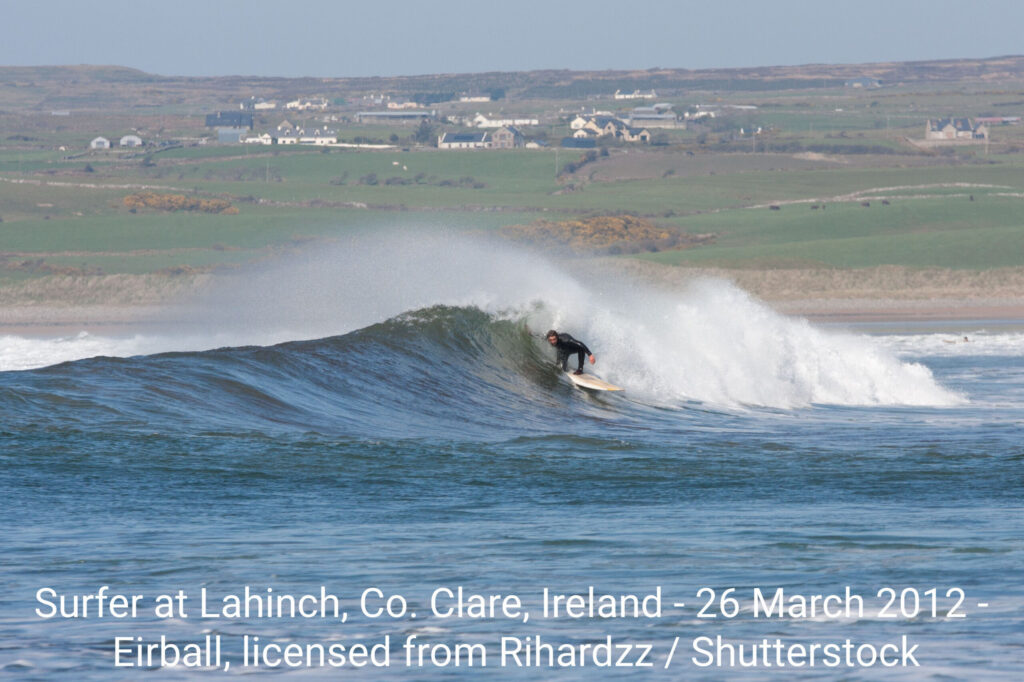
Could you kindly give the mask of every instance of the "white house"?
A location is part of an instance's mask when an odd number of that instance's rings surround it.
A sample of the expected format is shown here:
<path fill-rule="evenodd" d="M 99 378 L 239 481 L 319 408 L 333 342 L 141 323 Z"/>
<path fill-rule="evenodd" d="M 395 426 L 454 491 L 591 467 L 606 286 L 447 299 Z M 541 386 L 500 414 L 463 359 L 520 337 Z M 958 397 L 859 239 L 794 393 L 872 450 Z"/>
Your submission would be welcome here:
<path fill-rule="evenodd" d="M 300 130 L 299 144 L 323 146 L 338 143 L 336 131 L 326 129 Z"/>
<path fill-rule="evenodd" d="M 654 99 L 657 97 L 656 93 L 653 89 L 644 93 L 639 90 L 636 90 L 631 93 L 625 93 L 620 90 L 616 90 L 614 94 L 614 99 L 618 100 L 631 99 Z"/>
<path fill-rule="evenodd" d="M 327 100 L 323 98 L 303 99 L 300 98 L 286 103 L 285 107 L 286 109 L 303 111 L 308 110 L 323 110 L 327 108 L 328 104 Z"/>
<path fill-rule="evenodd" d="M 111 144 L 108 138 L 101 137 L 97 137 L 90 142 L 89 147 L 91 149 L 111 149 Z"/>
<path fill-rule="evenodd" d="M 539 120 L 534 118 L 513 118 L 493 119 L 479 113 L 470 121 L 470 126 L 482 128 L 496 128 L 526 126 L 534 126 L 539 125 Z"/>
<path fill-rule="evenodd" d="M 277 144 L 282 145 L 294 144 L 322 146 L 336 145 L 338 141 L 336 132 L 325 128 L 307 129 L 279 129 L 275 136 L 268 133 L 255 137 L 245 138 L 245 142 L 256 144 L 272 144 L 275 139 Z"/>
<path fill-rule="evenodd" d="M 439 138 L 438 143 L 438 149 L 479 149 L 488 148 L 490 144 L 489 134 L 485 132 L 480 133 L 446 133 Z"/>
<path fill-rule="evenodd" d="M 143 142 L 141 138 L 135 135 L 130 134 L 122 137 L 119 142 L 120 146 L 125 147 L 138 147 L 143 145 Z"/>
<path fill-rule="evenodd" d="M 257 136 L 246 136 L 242 141 L 248 144 L 253 144 L 272 145 L 274 142 L 274 137 L 269 133 L 264 133 Z"/>
<path fill-rule="evenodd" d="M 240 104 L 240 109 L 245 110 L 273 110 L 277 108 L 279 102 L 272 100 L 267 100 L 263 98 L 257 98 L 254 95 L 247 100 L 242 101 Z"/>

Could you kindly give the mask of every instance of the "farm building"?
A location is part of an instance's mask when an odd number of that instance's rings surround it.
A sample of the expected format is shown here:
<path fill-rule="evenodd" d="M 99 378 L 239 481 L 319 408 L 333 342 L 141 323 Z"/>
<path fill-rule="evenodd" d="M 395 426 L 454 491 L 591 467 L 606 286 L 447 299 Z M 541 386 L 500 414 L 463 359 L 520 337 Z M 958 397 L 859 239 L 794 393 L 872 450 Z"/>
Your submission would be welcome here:
<path fill-rule="evenodd" d="M 218 143 L 225 144 L 235 144 L 240 142 L 242 137 L 249 131 L 244 128 L 232 128 L 224 127 L 217 129 L 218 139 Z"/>
<path fill-rule="evenodd" d="M 436 117 L 436 110 L 396 110 L 394 111 L 368 111 L 358 112 L 355 117 L 356 122 L 404 123 L 416 123 L 422 120 Z"/>
<path fill-rule="evenodd" d="M 111 145 L 109 139 L 102 137 L 97 137 L 90 142 L 89 147 L 91 149 L 110 149 Z"/>
<path fill-rule="evenodd" d="M 438 143 L 438 149 L 481 149 L 488 148 L 490 144 L 489 134 L 485 132 L 481 133 L 446 133 L 439 138 Z"/>
<path fill-rule="evenodd" d="M 131 134 L 123 136 L 121 139 L 120 137 L 119 145 L 123 147 L 138 147 L 143 145 L 142 139 L 136 135 Z"/>

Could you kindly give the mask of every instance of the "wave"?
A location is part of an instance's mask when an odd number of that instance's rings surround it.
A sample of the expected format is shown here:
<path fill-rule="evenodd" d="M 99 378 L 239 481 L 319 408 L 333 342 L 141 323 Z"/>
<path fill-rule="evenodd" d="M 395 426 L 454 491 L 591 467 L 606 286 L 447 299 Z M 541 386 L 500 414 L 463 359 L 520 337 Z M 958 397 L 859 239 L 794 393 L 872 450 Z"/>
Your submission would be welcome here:
<path fill-rule="evenodd" d="M 963 403 L 963 398 L 941 386 L 923 364 L 902 359 L 874 337 L 824 330 L 804 320 L 782 316 L 727 281 L 700 280 L 683 291 L 667 291 L 599 271 L 585 272 L 492 244 L 442 239 L 377 238 L 240 278 L 186 311 L 179 335 L 107 339 L 85 335 L 52 340 L 0 339 L 0 368 L 28 371 L 0 373 L 0 398 L 24 419 L 80 424 L 125 423 L 164 429 L 303 429 L 352 434 L 432 435 L 449 428 L 457 432 L 574 433 L 574 419 L 614 424 L 664 418 L 666 407 L 679 420 L 695 404 L 726 410 L 765 408 L 790 410 L 817 405 L 868 406 L 942 406 Z M 553 327 L 571 333 L 591 346 L 599 361 L 592 370 L 628 390 L 614 401 L 581 400 L 557 374 L 551 349 L 530 333 Z"/>
<path fill-rule="evenodd" d="M 477 308 L 438 306 L 413 312 L 340 336 L 268 346 L 231 347 L 200 352 L 177 352 L 127 358 L 97 357 L 34 370 L 0 374 L 0 399 L 7 407 L 4 426 L 59 424 L 61 428 L 107 429 L 113 426 L 151 432 L 316 432 L 363 437 L 469 436 L 482 438 L 552 433 L 582 433 L 578 420 L 607 433 L 622 428 L 697 420 L 693 401 L 756 405 L 759 398 L 845 399 L 844 404 L 922 404 L 957 399 L 936 384 L 924 366 L 900 362 L 856 339 L 825 337 L 808 325 L 759 321 L 762 337 L 728 339 L 729 329 L 697 334 L 688 323 L 682 326 L 699 337 L 699 344 L 682 351 L 663 343 L 639 349 L 656 327 L 602 332 L 608 321 L 596 321 L 588 342 L 598 350 L 605 376 L 627 388 L 626 397 L 593 398 L 570 387 L 554 364 L 552 351 L 531 330 L 529 318 L 542 314 L 538 309 L 517 317 L 487 313 Z"/>

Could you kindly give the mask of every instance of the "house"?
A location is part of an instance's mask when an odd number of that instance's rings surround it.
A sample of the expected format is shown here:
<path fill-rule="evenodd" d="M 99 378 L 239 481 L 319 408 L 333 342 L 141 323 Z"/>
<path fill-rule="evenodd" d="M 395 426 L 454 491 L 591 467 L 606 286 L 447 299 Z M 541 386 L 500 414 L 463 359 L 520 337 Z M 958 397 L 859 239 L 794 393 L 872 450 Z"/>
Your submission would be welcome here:
<path fill-rule="evenodd" d="M 291 129 L 287 129 L 283 130 L 279 130 L 277 137 L 276 135 L 277 144 L 281 145 L 290 144 L 299 144 L 300 139 L 300 135 L 298 131 Z"/>
<path fill-rule="evenodd" d="M 240 111 L 238 112 L 219 112 L 206 115 L 206 127 L 219 128 L 245 128 L 252 131 L 253 125 L 253 114 Z"/>
<path fill-rule="evenodd" d="M 881 82 L 877 79 L 865 77 L 846 80 L 843 86 L 850 88 L 855 88 L 872 89 L 881 87 Z"/>
<path fill-rule="evenodd" d="M 570 129 L 576 131 L 574 130 L 579 130 L 585 127 L 589 119 L 581 115 L 576 115 L 570 122 Z"/>
<path fill-rule="evenodd" d="M 639 126 L 635 127 L 614 116 L 602 114 L 588 116 L 578 116 L 570 122 L 570 129 L 574 131 L 568 139 L 581 140 L 609 137 L 627 142 L 649 142 L 651 136 L 649 130 L 645 127 Z"/>
<path fill-rule="evenodd" d="M 143 145 L 143 142 L 141 138 L 133 134 L 129 134 L 122 137 L 119 142 L 120 146 L 125 147 L 139 147 Z"/>
<path fill-rule="evenodd" d="M 622 129 L 626 128 L 626 124 L 617 118 L 611 116 L 597 115 L 589 118 L 583 129 L 591 130 L 597 133 L 601 137 L 606 136 L 619 137 L 621 133 Z"/>
<path fill-rule="evenodd" d="M 655 99 L 657 95 L 653 89 L 644 93 L 639 90 L 636 90 L 631 93 L 625 93 L 620 90 L 616 90 L 614 94 L 614 99 L 618 100 L 629 99 Z"/>
<path fill-rule="evenodd" d="M 111 145 L 109 139 L 102 137 L 97 137 L 90 142 L 89 147 L 91 149 L 110 149 Z"/>
<path fill-rule="evenodd" d="M 329 104 L 325 98 L 320 98 L 304 99 L 300 98 L 286 103 L 284 108 L 291 110 L 305 111 L 308 110 L 325 110 Z"/>
<path fill-rule="evenodd" d="M 305 129 L 279 129 L 276 136 L 265 135 L 280 145 L 296 144 L 301 145 L 326 146 L 338 144 L 336 131 L 325 128 Z M 260 144 L 270 144 L 273 142 L 265 142 L 263 135 L 259 139 Z"/>
<path fill-rule="evenodd" d="M 983 124 L 972 124 L 968 118 L 947 118 L 943 119 L 928 120 L 926 125 L 925 140 L 968 141 L 973 140 L 980 141 L 988 140 L 988 127 Z"/>
<path fill-rule="evenodd" d="M 492 119 L 477 112 L 476 116 L 469 121 L 469 125 L 481 128 L 495 128 L 525 126 L 534 126 L 539 125 L 539 120 L 535 118 L 514 118 Z"/>
<path fill-rule="evenodd" d="M 336 132 L 325 128 L 321 129 L 317 128 L 312 130 L 299 130 L 299 144 L 322 146 L 336 144 L 338 140 Z"/>
<path fill-rule="evenodd" d="M 441 136 L 438 141 L 438 149 L 479 149 L 488 148 L 490 144 L 489 134 L 485 132 L 474 132 L 472 133 L 446 133 Z"/>
<path fill-rule="evenodd" d="M 254 144 L 271 145 L 275 143 L 276 139 L 269 133 L 264 133 L 257 136 L 248 136 L 243 138 L 241 142 L 248 144 Z"/>
<path fill-rule="evenodd" d="M 650 143 L 651 135 L 649 131 L 645 128 L 637 128 L 630 126 L 625 126 L 620 132 L 622 141 L 629 142 Z"/>
<path fill-rule="evenodd" d="M 490 134 L 491 142 L 490 147 L 494 149 L 506 149 L 522 147 L 525 143 L 523 134 L 516 128 L 512 126 L 504 126 Z"/>
<path fill-rule="evenodd" d="M 696 121 L 700 121 L 706 118 L 709 119 L 713 119 L 717 117 L 717 112 L 713 110 L 705 109 L 700 111 L 692 112 L 688 111 L 684 113 L 684 119 Z"/>
<path fill-rule="evenodd" d="M 254 110 L 258 111 L 273 110 L 277 108 L 279 102 L 270 100 L 270 101 L 253 96 L 246 100 L 242 101 L 240 104 L 240 110 Z"/>

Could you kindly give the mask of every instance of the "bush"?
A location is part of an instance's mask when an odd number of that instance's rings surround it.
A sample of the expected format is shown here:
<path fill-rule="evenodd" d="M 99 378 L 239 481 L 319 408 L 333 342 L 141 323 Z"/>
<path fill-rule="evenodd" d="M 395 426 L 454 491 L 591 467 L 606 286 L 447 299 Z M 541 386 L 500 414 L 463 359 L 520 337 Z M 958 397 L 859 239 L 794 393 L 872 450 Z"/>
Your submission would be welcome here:
<path fill-rule="evenodd" d="M 238 209 L 232 206 L 226 199 L 205 199 L 178 194 L 158 194 L 154 192 L 139 192 L 126 196 L 123 200 L 124 205 L 132 211 L 142 208 L 147 208 L 174 212 L 182 210 L 221 214 L 238 214 Z"/>

